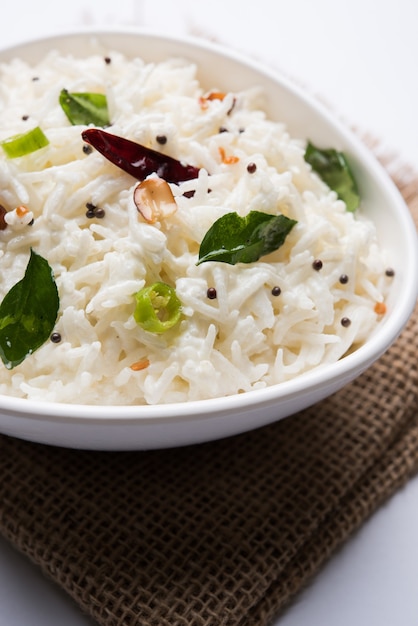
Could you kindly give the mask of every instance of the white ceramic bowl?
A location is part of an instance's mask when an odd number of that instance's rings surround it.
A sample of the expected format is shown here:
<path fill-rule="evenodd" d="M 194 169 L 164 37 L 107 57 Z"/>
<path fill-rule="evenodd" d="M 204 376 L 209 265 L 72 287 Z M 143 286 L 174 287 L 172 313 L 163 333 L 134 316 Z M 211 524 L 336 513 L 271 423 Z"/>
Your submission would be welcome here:
<path fill-rule="evenodd" d="M 188 57 L 199 65 L 199 80 L 209 89 L 214 85 L 232 92 L 255 84 L 261 86 L 267 95 L 267 113 L 272 119 L 285 121 L 291 134 L 345 151 L 349 156 L 362 192 L 364 210 L 377 225 L 380 242 L 389 251 L 396 273 L 388 304 L 388 313 L 365 345 L 335 364 L 319 368 L 287 382 L 261 390 L 224 398 L 171 405 L 129 407 L 67 405 L 35 402 L 0 395 L 0 432 L 32 441 L 78 448 L 112 450 L 164 448 L 207 441 L 254 429 L 286 417 L 317 402 L 338 390 L 363 372 L 392 344 L 408 320 L 415 304 L 418 290 L 418 247 L 416 231 L 405 203 L 385 172 L 361 142 L 319 103 L 285 79 L 232 52 L 200 40 L 170 38 L 136 30 L 120 29 L 116 31 L 85 31 L 36 40 L 0 51 L 0 62 L 17 56 L 34 63 L 52 48 L 82 56 L 92 52 L 97 41 L 109 49 L 117 49 L 129 56 L 139 55 L 147 61 L 160 61 L 173 56 Z"/>

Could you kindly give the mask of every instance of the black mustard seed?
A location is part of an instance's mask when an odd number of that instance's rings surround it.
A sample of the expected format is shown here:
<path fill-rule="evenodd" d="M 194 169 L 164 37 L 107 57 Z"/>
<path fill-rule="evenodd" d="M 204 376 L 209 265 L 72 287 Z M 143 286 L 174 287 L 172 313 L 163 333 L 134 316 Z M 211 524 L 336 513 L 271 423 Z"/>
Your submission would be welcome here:
<path fill-rule="evenodd" d="M 102 208 L 97 206 L 90 202 L 86 202 L 86 208 L 87 210 L 85 214 L 88 219 L 91 219 L 96 218 L 100 219 L 104 218 L 105 214 L 105 210 Z"/>
<path fill-rule="evenodd" d="M 344 317 L 341 319 L 341 324 L 343 327 L 347 327 L 350 326 L 351 322 L 350 318 Z"/>
<path fill-rule="evenodd" d="M 317 259 L 313 261 L 312 266 L 315 271 L 317 271 L 321 270 L 323 266 L 323 262 L 319 259 Z"/>
<path fill-rule="evenodd" d="M 274 286 L 271 291 L 272 295 L 276 297 L 280 295 L 281 293 L 281 288 L 278 286 Z"/>
<path fill-rule="evenodd" d="M 216 299 L 217 295 L 217 292 L 215 288 L 213 287 L 209 287 L 207 290 L 207 297 L 210 299 Z"/>
<path fill-rule="evenodd" d="M 54 332 L 50 335 L 50 339 L 53 343 L 57 343 L 61 342 L 62 338 L 60 333 L 58 332 Z"/>
<path fill-rule="evenodd" d="M 103 208 L 97 207 L 94 212 L 94 216 L 99 219 L 103 219 L 105 216 L 105 211 Z"/>

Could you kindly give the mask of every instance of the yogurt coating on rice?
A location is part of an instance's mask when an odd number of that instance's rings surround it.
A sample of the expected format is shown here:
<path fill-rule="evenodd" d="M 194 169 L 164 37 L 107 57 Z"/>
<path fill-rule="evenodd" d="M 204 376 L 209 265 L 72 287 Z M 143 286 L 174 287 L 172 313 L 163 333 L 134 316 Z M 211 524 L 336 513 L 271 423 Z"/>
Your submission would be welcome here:
<path fill-rule="evenodd" d="M 54 402 L 121 405 L 152 404 L 198 400 L 246 392 L 286 381 L 324 363 L 333 363 L 365 341 L 381 318 L 390 282 L 384 253 L 380 250 L 374 226 L 359 210 L 352 214 L 303 159 L 308 138 L 291 138 L 284 124 L 268 120 L 262 109 L 262 95 L 257 88 L 210 98 L 197 79 L 195 65 L 179 58 L 152 65 L 111 51 L 79 60 L 53 51 L 34 68 L 18 59 L 0 66 L 0 141 L 40 125 L 50 145 L 25 156 L 10 160 L 0 149 L 0 204 L 7 209 L 5 229 L 0 231 L 0 301 L 23 276 L 31 249 L 46 259 L 53 270 L 61 302 L 53 337 L 11 371 L 0 363 L 0 394 Z M 106 94 L 112 124 L 107 130 L 199 168 L 199 178 L 170 186 L 177 209 L 151 223 L 142 218 L 133 200 L 138 182 L 94 150 L 87 149 L 80 135 L 86 126 L 71 125 L 59 104 L 60 90 Z M 251 210 L 286 216 L 297 221 L 282 247 L 253 263 L 232 265 L 214 261 L 197 264 L 199 247 L 203 237 L 217 219 L 231 211 L 245 217 Z M 181 321 L 162 335 L 143 330 L 133 318 L 136 292 L 158 280 L 174 287 L 182 305 Z M 102 209 L 97 216 L 87 213 L 90 206 Z"/>

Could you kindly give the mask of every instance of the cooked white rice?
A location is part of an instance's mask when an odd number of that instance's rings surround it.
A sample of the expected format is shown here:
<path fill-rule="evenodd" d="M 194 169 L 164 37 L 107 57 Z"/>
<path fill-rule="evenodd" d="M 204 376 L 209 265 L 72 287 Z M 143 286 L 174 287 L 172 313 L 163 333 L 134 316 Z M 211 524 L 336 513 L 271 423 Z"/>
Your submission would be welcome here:
<path fill-rule="evenodd" d="M 260 93 L 255 89 L 211 101 L 203 109 L 199 100 L 204 93 L 196 78 L 196 66 L 177 59 L 153 65 L 109 51 L 110 64 L 100 55 L 80 60 L 53 52 L 35 68 L 19 60 L 0 66 L 0 141 L 39 124 L 50 141 L 50 146 L 18 159 L 7 159 L 0 149 L 0 203 L 8 209 L 8 227 L 0 233 L 0 299 L 23 276 L 31 248 L 50 262 L 60 295 L 60 308 L 55 330 L 63 336 L 60 343 L 47 342 L 12 371 L 0 364 L 0 393 L 45 401 L 96 404 L 149 404 L 188 401 L 245 392 L 285 381 L 324 363 L 335 362 L 366 339 L 380 319 L 373 307 L 384 299 L 388 288 L 385 258 L 378 245 L 374 225 L 358 211 L 354 216 L 320 180 L 303 159 L 307 138 L 292 139 L 283 124 L 270 122 L 260 108 Z M 137 182 L 96 152 L 84 154 L 80 126 L 71 126 L 57 101 L 62 88 L 70 91 L 107 93 L 112 123 L 111 131 L 202 168 L 198 180 L 170 186 L 176 198 L 177 212 L 151 225 L 140 217 L 132 199 Z M 199 246 L 203 236 L 217 218 L 233 210 L 243 216 L 252 210 L 285 215 L 298 221 L 280 250 L 254 263 L 233 265 L 217 262 L 196 265 Z M 174 286 L 182 303 L 182 320 L 177 327 L 161 335 L 144 332 L 133 319 L 135 292 L 159 279 Z M 90 202 L 105 209 L 104 219 L 87 219 L 86 204 Z M 240 160 L 229 164 L 221 161 L 219 147 Z M 137 372 L 131 366 L 147 358 L 149 366 Z M 19 219 L 15 207 L 26 206 L 30 212 Z M 209 300 L 206 290 L 214 286 L 218 297 Z M 324 263 L 318 272 L 311 265 L 316 258 Z M 164 147 L 156 142 L 157 135 L 167 136 Z M 246 168 L 251 161 L 258 167 L 251 175 Z M 338 280 L 343 273 L 350 278 L 345 285 Z M 282 290 L 278 297 L 270 292 L 276 285 Z M 345 328 L 340 322 L 344 316 L 352 322 Z M 194 189 L 194 197 L 183 196 L 185 191 Z"/>

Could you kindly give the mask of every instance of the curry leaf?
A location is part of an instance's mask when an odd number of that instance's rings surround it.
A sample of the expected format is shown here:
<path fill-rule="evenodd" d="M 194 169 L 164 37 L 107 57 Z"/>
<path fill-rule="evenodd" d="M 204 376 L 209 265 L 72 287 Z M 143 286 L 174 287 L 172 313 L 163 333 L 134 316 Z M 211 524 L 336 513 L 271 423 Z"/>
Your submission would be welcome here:
<path fill-rule="evenodd" d="M 346 157 L 344 153 L 331 148 L 323 149 L 319 149 L 309 141 L 304 156 L 306 162 L 310 164 L 313 169 L 328 186 L 337 193 L 338 197 L 345 202 L 348 211 L 354 212 L 359 207 L 360 199 L 357 184 Z"/>
<path fill-rule="evenodd" d="M 234 265 L 238 263 L 251 263 L 256 261 L 261 257 L 270 253 L 282 246 L 288 234 L 297 222 L 283 215 L 273 215 L 256 211 L 252 211 L 247 215 L 243 217 L 234 212 L 226 214 L 216 221 L 205 235 L 200 245 L 198 265 L 208 261 L 217 261 Z"/>
<path fill-rule="evenodd" d="M 98 93 L 71 93 L 64 88 L 60 93 L 59 100 L 61 107 L 72 125 L 87 125 L 92 124 L 101 127 L 108 126 L 110 122 L 106 95 Z"/>
<path fill-rule="evenodd" d="M 12 287 L 6 295 L 0 305 L 0 357 L 7 368 L 11 369 L 19 364 L 29 355 L 39 348 L 48 338 L 56 321 L 59 305 L 59 299 L 57 287 L 49 264 L 43 257 L 31 250 L 30 258 L 23 278 Z"/>

